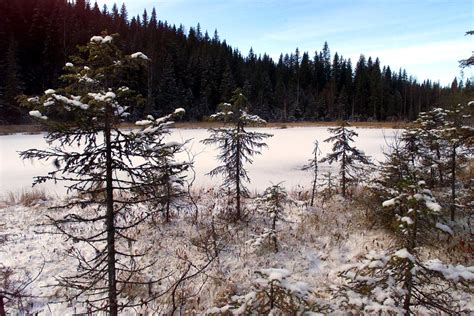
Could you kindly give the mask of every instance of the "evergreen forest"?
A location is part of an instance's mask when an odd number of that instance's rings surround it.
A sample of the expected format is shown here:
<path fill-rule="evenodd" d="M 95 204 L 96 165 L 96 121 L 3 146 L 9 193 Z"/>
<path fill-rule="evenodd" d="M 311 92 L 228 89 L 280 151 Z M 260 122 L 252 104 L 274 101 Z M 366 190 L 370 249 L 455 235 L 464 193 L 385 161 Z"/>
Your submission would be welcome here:
<path fill-rule="evenodd" d="M 465 102 L 474 91 L 469 78 L 464 82 L 455 78 L 450 86 L 445 87 L 428 79 L 421 81 L 407 73 L 405 69 L 392 69 L 377 58 L 361 55 L 358 61 L 354 61 L 330 50 L 328 43 L 321 43 L 321 48 L 312 52 L 302 52 L 297 48 L 292 53 L 283 53 L 276 61 L 263 52 L 242 52 L 219 37 L 217 30 L 210 34 L 198 25 L 187 29 L 182 25 L 176 26 L 160 20 L 159 10 L 144 11 L 142 15 L 129 16 L 125 4 L 101 7 L 86 0 L 69 1 L 65 0 L 1 0 L 0 5 L 0 109 L 0 124 L 28 123 L 32 121 L 16 99 L 20 94 L 33 95 L 60 86 L 59 78 L 71 56 L 77 54 L 77 46 L 86 42 L 93 36 L 103 32 L 120 35 L 119 47 L 126 53 L 141 51 L 152 59 L 146 67 L 146 75 L 133 76 L 133 70 L 125 79 L 130 87 L 146 97 L 145 101 L 134 105 L 129 120 L 133 121 L 147 114 L 158 116 L 168 113 L 179 107 L 186 109 L 185 120 L 195 121 L 204 119 L 215 112 L 218 104 L 229 99 L 236 88 L 241 88 L 249 101 L 250 111 L 269 121 L 335 120 L 339 119 L 393 121 L 414 120 L 420 112 L 436 107 Z"/>

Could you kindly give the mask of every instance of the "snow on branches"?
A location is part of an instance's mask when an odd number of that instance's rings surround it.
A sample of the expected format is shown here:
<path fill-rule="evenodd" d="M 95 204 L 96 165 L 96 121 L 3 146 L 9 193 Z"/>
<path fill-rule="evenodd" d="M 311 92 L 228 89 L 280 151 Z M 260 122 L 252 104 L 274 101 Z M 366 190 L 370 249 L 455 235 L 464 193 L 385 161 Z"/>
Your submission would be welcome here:
<path fill-rule="evenodd" d="M 219 153 L 218 160 L 223 163 L 209 172 L 210 176 L 222 175 L 224 179 L 223 187 L 232 191 L 232 195 L 235 197 L 236 205 L 235 218 L 240 220 L 242 215 L 241 204 L 241 198 L 248 195 L 248 191 L 245 186 L 245 182 L 251 182 L 243 163 L 253 163 L 252 157 L 261 153 L 261 149 L 266 147 L 264 140 L 272 135 L 264 133 L 246 131 L 245 127 L 249 125 L 261 124 L 265 122 L 256 115 L 248 115 L 245 111 L 247 104 L 247 100 L 238 88 L 231 99 L 232 104 L 228 103 L 221 104 L 221 111 L 212 118 L 216 120 L 222 120 L 232 125 L 228 128 L 214 128 L 209 129 L 210 137 L 202 141 L 205 145 L 217 145 Z"/>

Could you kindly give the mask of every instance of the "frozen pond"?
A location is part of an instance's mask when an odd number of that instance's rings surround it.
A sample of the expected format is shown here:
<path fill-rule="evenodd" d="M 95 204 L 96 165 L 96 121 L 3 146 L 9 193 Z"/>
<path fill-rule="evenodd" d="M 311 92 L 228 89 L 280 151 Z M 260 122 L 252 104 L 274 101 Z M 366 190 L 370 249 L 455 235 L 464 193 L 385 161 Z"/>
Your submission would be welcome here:
<path fill-rule="evenodd" d="M 312 155 L 313 145 L 315 139 L 319 140 L 322 153 L 321 157 L 331 151 L 331 144 L 322 142 L 329 136 L 326 127 L 296 127 L 286 129 L 262 128 L 257 130 L 275 135 L 267 140 L 268 148 L 263 150 L 263 154 L 254 158 L 254 163 L 247 166 L 251 182 L 249 186 L 251 190 L 262 190 L 272 183 L 276 184 L 283 181 L 284 186 L 290 189 L 299 185 L 309 187 L 311 180 L 311 172 L 302 171 L 301 167 L 306 164 Z M 35 161 L 23 161 L 18 157 L 18 152 L 32 148 L 42 149 L 46 148 L 46 143 L 43 138 L 43 134 L 30 135 L 24 134 L 0 136 L 0 195 L 10 192 L 31 188 L 32 178 L 37 175 L 44 175 L 53 168 L 52 164 Z M 206 129 L 174 129 L 169 138 L 170 141 L 180 141 L 190 139 L 189 146 L 189 151 L 196 154 L 194 167 L 196 172 L 195 186 L 213 186 L 221 184 L 220 179 L 210 177 L 206 174 L 216 166 L 217 162 L 215 158 L 217 153 L 214 148 L 204 146 L 200 141 L 209 135 Z M 377 161 L 383 160 L 383 149 L 398 131 L 393 129 L 357 128 L 355 129 L 359 136 L 356 140 L 356 146 Z M 64 194 L 65 190 L 60 184 L 47 183 L 40 185 L 51 194 Z M 321 173 L 328 169 L 329 165 L 321 165 Z M 186 155 L 179 158 L 186 159 Z"/>

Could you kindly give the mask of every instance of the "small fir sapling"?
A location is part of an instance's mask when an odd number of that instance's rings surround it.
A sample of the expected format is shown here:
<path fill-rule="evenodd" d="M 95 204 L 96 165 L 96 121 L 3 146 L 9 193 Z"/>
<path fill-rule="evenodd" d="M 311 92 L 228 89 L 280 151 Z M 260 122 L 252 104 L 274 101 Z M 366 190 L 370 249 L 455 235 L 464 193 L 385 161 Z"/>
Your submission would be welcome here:
<path fill-rule="evenodd" d="M 317 192 L 318 178 L 318 167 L 319 155 L 321 154 L 321 150 L 319 148 L 319 143 L 316 139 L 315 143 L 314 141 L 313 158 L 309 160 L 309 164 L 303 167 L 303 170 L 309 170 L 313 172 L 312 186 L 311 195 L 311 199 L 310 206 L 314 206 L 314 201 L 316 197 Z"/>
<path fill-rule="evenodd" d="M 343 197 L 346 197 L 348 184 L 356 180 L 356 173 L 361 170 L 363 165 L 371 165 L 370 158 L 365 155 L 362 151 L 351 145 L 355 138 L 359 135 L 348 127 L 351 125 L 345 121 L 341 121 L 337 127 L 328 129 L 329 132 L 334 135 L 326 139 L 325 142 L 333 143 L 332 152 L 326 155 L 320 162 L 327 162 L 331 164 L 334 162 L 339 162 L 339 169 L 341 193 Z"/>
<path fill-rule="evenodd" d="M 162 216 L 165 222 L 169 223 L 171 219 L 171 214 L 172 208 L 178 209 L 180 206 L 180 202 L 188 195 L 187 178 L 184 172 L 192 168 L 192 161 L 186 162 L 177 161 L 175 157 L 184 151 L 184 147 L 187 142 L 180 143 L 176 142 L 164 142 L 164 139 L 162 140 L 165 144 L 160 161 L 160 172 L 155 174 L 157 185 L 155 195 L 162 198 L 152 205 L 155 214 L 162 213 Z M 167 131 L 163 130 L 163 136 L 167 136 L 169 133 L 169 128 Z"/>
<path fill-rule="evenodd" d="M 254 248 L 258 248 L 267 243 L 271 243 L 276 254 L 279 251 L 277 234 L 277 223 L 285 219 L 285 206 L 291 203 L 293 201 L 289 198 L 285 189 L 279 184 L 267 188 L 259 198 L 257 199 L 258 209 L 265 217 L 270 219 L 271 224 L 271 228 L 264 228 L 263 233 L 246 242 Z"/>
<path fill-rule="evenodd" d="M 78 197 L 69 198 L 65 205 L 59 206 L 68 210 L 68 214 L 62 219 L 51 219 L 55 227 L 68 239 L 81 244 L 71 248 L 70 255 L 78 260 L 77 274 L 58 276 L 58 285 L 67 287 L 67 299 L 83 303 L 92 311 L 103 311 L 115 316 L 123 309 L 140 305 L 160 295 L 159 278 L 141 278 L 153 264 L 147 258 L 147 249 L 138 250 L 130 246 L 134 243 L 141 224 L 153 214 L 154 210 L 144 207 L 165 202 L 162 194 L 156 192 L 156 188 L 162 186 L 168 166 L 162 165 L 164 161 L 172 162 L 174 154 L 180 151 L 181 144 L 163 142 L 173 118 L 181 115 L 185 110 L 179 109 L 165 117 L 156 119 L 151 116 L 135 123 L 141 129 L 128 131 L 120 129 L 120 123 L 129 115 L 127 107 L 122 105 L 141 98 L 134 96 L 124 80 L 128 71 L 147 68 L 148 58 L 143 54 L 124 55 L 115 44 L 116 36 L 93 36 L 87 46 L 79 48 L 83 57 L 74 57 L 73 62 L 65 67 L 67 74 L 62 77 L 67 86 L 56 90 L 47 89 L 42 97 L 22 98 L 23 102 L 31 108 L 30 115 L 48 128 L 46 139 L 50 146 L 47 150 L 30 149 L 20 154 L 23 159 L 35 159 L 53 162 L 56 168 L 47 175 L 35 177 L 34 184 L 49 181 L 67 181 L 68 193 Z M 139 300 L 133 297 L 127 298 L 125 292 L 131 287 L 144 294 Z M 177 170 L 184 170 L 188 165 L 184 163 L 172 165 Z M 84 212 L 85 207 L 91 212 Z"/>
<path fill-rule="evenodd" d="M 361 262 L 350 265 L 341 275 L 347 279 L 348 283 L 343 288 L 339 303 L 344 309 L 372 313 L 378 313 L 382 312 L 408 315 L 417 312 L 426 312 L 461 313 L 466 311 L 456 300 L 452 294 L 454 289 L 462 287 L 468 292 L 472 292 L 472 287 L 474 279 L 474 267 L 455 266 L 443 263 L 436 258 L 427 260 L 421 255 L 423 248 L 433 242 L 435 232 L 440 231 L 452 235 L 451 229 L 440 222 L 441 208 L 434 198 L 430 190 L 424 188 L 424 181 L 417 184 L 407 185 L 393 198 L 383 202 L 383 207 L 391 209 L 395 214 L 394 218 L 397 229 L 396 245 L 384 253 L 369 252 Z"/>
<path fill-rule="evenodd" d="M 224 180 L 222 187 L 228 190 L 235 198 L 235 214 L 233 214 L 236 220 L 242 219 L 242 210 L 241 201 L 242 197 L 248 196 L 248 191 L 245 186 L 245 182 L 250 182 L 244 163 L 253 163 L 253 156 L 261 154 L 261 150 L 267 146 L 263 140 L 273 135 L 254 131 L 247 131 L 245 128 L 249 126 L 264 125 L 265 121 L 256 115 L 247 114 L 248 102 L 246 98 L 242 93 L 240 89 L 236 89 L 231 99 L 231 103 L 223 103 L 219 105 L 220 112 L 212 115 L 210 119 L 228 123 L 231 127 L 215 128 L 209 129 L 210 137 L 202 141 L 205 145 L 216 145 L 219 152 L 218 159 L 221 164 L 209 172 L 210 176 L 222 175 Z"/>
<path fill-rule="evenodd" d="M 331 171 L 328 171 L 322 175 L 322 177 L 320 185 L 323 189 L 321 193 L 323 197 L 323 201 L 325 201 L 332 197 L 336 192 L 337 194 L 337 187 L 336 178 Z"/>

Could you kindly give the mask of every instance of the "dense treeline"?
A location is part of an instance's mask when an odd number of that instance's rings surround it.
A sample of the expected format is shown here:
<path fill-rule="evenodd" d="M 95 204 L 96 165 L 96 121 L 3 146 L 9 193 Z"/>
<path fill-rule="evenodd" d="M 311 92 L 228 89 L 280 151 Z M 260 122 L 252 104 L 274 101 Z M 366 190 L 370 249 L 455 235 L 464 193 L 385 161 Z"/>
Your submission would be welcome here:
<path fill-rule="evenodd" d="M 77 52 L 77 45 L 86 43 L 92 35 L 96 35 L 105 30 L 109 33 L 119 33 L 121 37 L 121 48 L 126 52 L 142 51 L 152 59 L 147 76 L 126 78 L 130 87 L 146 96 L 146 103 L 136 106 L 132 120 L 146 113 L 161 115 L 179 106 L 185 108 L 187 119 L 196 120 L 213 113 L 219 103 L 229 99 L 234 88 L 241 87 L 251 103 L 251 111 L 268 120 L 303 120 L 368 119 L 385 120 L 414 119 L 420 112 L 430 107 L 461 102 L 474 89 L 468 79 L 464 84 L 455 80 L 450 87 L 443 87 L 428 80 L 420 82 L 408 75 L 405 70 L 395 70 L 381 64 L 379 60 L 361 56 L 355 64 L 337 53 L 331 54 L 327 44 L 313 54 L 298 51 L 283 55 L 275 62 L 267 54 L 257 55 L 251 50 L 246 56 L 220 39 L 216 30 L 212 36 L 198 26 L 187 30 L 182 26 L 177 27 L 158 20 L 157 11 L 145 12 L 140 16 L 129 17 L 125 5 L 101 8 L 84 0 L 69 1 L 65 0 L 1 0 L 0 8 L 0 123 L 24 123 L 27 119 L 14 98 L 20 94 L 36 94 L 61 84 L 57 79 L 69 57 Z"/>

